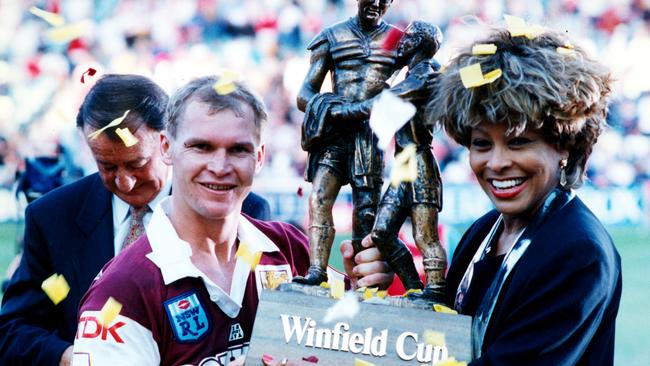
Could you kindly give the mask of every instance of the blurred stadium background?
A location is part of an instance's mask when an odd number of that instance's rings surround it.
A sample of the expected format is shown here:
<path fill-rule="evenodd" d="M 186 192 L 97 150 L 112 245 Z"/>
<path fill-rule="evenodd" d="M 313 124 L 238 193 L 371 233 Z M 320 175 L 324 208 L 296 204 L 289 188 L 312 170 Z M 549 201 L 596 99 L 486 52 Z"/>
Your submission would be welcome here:
<path fill-rule="evenodd" d="M 271 114 L 267 133 L 267 166 L 257 178 L 254 190 L 268 198 L 275 218 L 305 226 L 306 202 L 310 187 L 301 178 L 307 155 L 299 148 L 302 113 L 295 108 L 295 97 L 308 65 L 307 42 L 325 26 L 356 14 L 356 0 L 57 0 L 23 1 L 0 0 L 0 280 L 20 246 L 25 196 L 15 191 L 46 190 L 50 185 L 68 182 L 97 170 L 74 125 L 77 108 L 92 83 L 104 73 L 136 73 L 150 77 L 170 92 L 193 77 L 229 69 L 237 72 L 262 95 Z M 431 0 L 395 0 L 385 19 L 403 29 L 410 20 L 425 20 L 440 25 L 446 38 L 436 58 L 444 65 L 458 48 L 484 33 L 490 24 L 501 24 L 504 13 L 520 16 L 530 21 L 567 32 L 571 38 L 609 66 L 616 79 L 614 98 L 608 119 L 610 127 L 601 137 L 590 160 L 589 184 L 577 192 L 611 231 L 623 258 L 624 288 L 618 323 L 616 365 L 650 365 L 650 316 L 647 309 L 650 304 L 650 244 L 650 76 L 650 0 L 467 0 L 462 2 Z M 470 222 L 491 207 L 489 201 L 473 182 L 465 151 L 439 132 L 434 142 L 434 151 L 441 167 L 445 187 L 441 229 L 450 251 Z M 57 40 L 47 33 L 52 26 L 28 12 L 31 6 L 58 13 L 77 29 Z M 343 190 L 335 208 L 336 228 L 343 238 L 350 229 L 350 192 Z M 79 80 L 88 67 L 96 69 L 98 74 Z"/>

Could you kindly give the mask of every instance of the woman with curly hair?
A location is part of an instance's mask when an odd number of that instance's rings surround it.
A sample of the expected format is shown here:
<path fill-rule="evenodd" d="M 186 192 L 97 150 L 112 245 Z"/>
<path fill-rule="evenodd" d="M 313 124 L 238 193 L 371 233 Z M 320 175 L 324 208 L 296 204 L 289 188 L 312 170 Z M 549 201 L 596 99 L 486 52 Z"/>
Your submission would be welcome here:
<path fill-rule="evenodd" d="M 605 123 L 611 76 L 603 66 L 589 58 L 581 48 L 571 46 L 562 34 L 548 31 L 534 37 L 514 37 L 507 31 L 498 31 L 478 43 L 496 45 L 494 54 L 473 54 L 471 46 L 454 58 L 437 80 L 437 88 L 428 105 L 429 120 L 442 125 L 454 140 L 469 149 L 470 164 L 478 182 L 495 206 L 494 210 L 477 220 L 464 235 L 454 254 L 447 278 L 447 302 L 461 313 L 473 316 L 473 365 L 613 365 L 615 322 L 621 295 L 621 272 L 620 259 L 611 238 L 601 223 L 572 191 L 584 182 L 587 160 Z M 483 71 L 501 69 L 501 76 L 480 86 L 463 84 L 460 70 L 477 63 Z"/>

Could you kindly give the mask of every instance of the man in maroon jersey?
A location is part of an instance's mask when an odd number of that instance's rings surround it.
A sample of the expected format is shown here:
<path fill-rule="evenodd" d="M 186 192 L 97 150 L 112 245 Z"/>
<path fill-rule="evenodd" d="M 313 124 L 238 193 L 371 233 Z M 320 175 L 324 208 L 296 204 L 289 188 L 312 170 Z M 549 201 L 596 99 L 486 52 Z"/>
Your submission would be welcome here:
<path fill-rule="evenodd" d="M 74 351 L 74 364 L 110 365 L 125 364 L 210 364 L 225 365 L 246 354 L 261 289 L 289 281 L 296 275 L 303 275 L 309 267 L 309 252 L 306 237 L 293 226 L 283 223 L 257 221 L 241 213 L 242 202 L 250 190 L 254 176 L 262 166 L 265 150 L 261 135 L 266 113 L 261 102 L 243 85 L 236 83 L 234 91 L 225 95 L 217 94 L 213 88 L 216 77 L 206 77 L 192 81 L 177 92 L 169 102 L 167 127 L 160 140 L 165 163 L 173 166 L 173 193 L 155 208 L 146 234 L 106 265 L 82 301 Z M 100 311 L 111 296 L 123 306 L 118 316 L 108 324 L 100 324 Z M 254 269 L 246 258 L 235 254 L 244 245 L 250 253 L 262 252 L 259 263 Z M 371 262 L 379 259 L 375 248 L 371 255 Z M 375 268 L 386 268 L 385 264 Z"/>

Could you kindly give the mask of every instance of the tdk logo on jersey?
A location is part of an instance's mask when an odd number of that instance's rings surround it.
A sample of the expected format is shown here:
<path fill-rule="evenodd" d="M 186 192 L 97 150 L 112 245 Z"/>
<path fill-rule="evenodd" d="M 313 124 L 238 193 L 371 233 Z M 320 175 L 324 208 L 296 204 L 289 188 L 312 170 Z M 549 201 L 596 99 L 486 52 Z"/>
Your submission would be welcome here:
<path fill-rule="evenodd" d="M 236 323 L 231 326 L 231 328 L 229 338 L 229 342 L 237 340 L 244 338 L 244 333 L 242 328 L 240 324 Z"/>
<path fill-rule="evenodd" d="M 196 342 L 206 335 L 210 329 L 211 325 L 204 306 L 200 301 L 195 291 L 190 291 L 164 302 L 166 312 L 173 330 L 175 338 L 178 342 L 185 343 L 192 343 Z"/>

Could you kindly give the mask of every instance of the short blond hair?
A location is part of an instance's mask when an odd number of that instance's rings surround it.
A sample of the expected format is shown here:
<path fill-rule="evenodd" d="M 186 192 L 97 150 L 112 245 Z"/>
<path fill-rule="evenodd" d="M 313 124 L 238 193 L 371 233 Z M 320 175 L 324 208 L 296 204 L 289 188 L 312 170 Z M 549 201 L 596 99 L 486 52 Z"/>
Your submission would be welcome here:
<path fill-rule="evenodd" d="M 473 55 L 470 45 L 453 59 L 436 81 L 437 86 L 427 106 L 427 117 L 430 122 L 443 126 L 448 134 L 459 144 L 469 147 L 472 129 L 483 123 L 506 124 L 508 133 L 519 134 L 529 129 L 541 131 L 545 138 L 558 149 L 569 151 L 566 187 L 577 188 L 584 183 L 586 162 L 604 126 L 611 87 L 611 74 L 607 68 L 588 57 L 583 49 L 569 44 L 565 35 L 552 31 L 547 31 L 531 40 L 525 37 L 512 37 L 508 31 L 502 29 L 476 43 L 490 43 L 497 46 L 496 54 L 489 55 Z M 497 69 L 502 69 L 502 76 L 493 82 L 479 87 L 464 88 L 459 73 L 459 69 L 480 62 L 484 73 Z M 558 47 L 569 48 L 567 53 L 559 53 Z"/>

